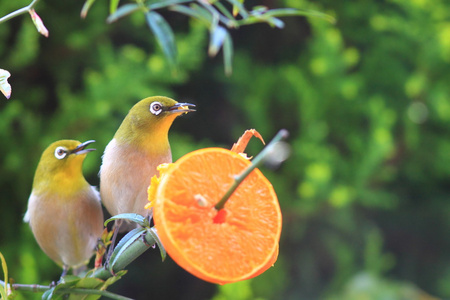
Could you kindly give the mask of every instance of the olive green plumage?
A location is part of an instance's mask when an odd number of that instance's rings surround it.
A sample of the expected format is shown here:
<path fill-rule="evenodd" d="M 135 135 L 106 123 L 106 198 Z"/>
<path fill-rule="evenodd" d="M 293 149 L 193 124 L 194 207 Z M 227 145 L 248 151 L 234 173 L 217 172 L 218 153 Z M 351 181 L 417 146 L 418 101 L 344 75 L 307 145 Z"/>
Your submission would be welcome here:
<path fill-rule="evenodd" d="M 132 107 L 105 150 L 100 171 L 100 191 L 103 204 L 111 215 L 115 215 L 123 213 L 136 213 L 144 216 L 148 216 L 148 211 L 144 207 L 148 201 L 147 192 L 151 177 L 156 174 L 156 168 L 159 164 L 172 162 L 171 150 L 169 145 L 168 132 L 176 117 L 194 110 L 189 108 L 193 104 L 181 103 L 166 97 L 156 96 L 143 99 Z"/>
<path fill-rule="evenodd" d="M 23 220 L 29 223 L 36 240 L 41 248 L 50 258 L 67 271 L 70 267 L 77 268 L 86 264 L 93 254 L 97 243 L 97 239 L 101 236 L 103 229 L 103 214 L 100 202 L 99 194 L 85 179 L 82 173 L 82 164 L 88 152 L 96 149 L 85 149 L 93 140 L 83 143 L 73 140 L 61 140 L 53 143 L 43 152 L 35 173 L 32 190 L 28 203 L 28 209 Z"/>

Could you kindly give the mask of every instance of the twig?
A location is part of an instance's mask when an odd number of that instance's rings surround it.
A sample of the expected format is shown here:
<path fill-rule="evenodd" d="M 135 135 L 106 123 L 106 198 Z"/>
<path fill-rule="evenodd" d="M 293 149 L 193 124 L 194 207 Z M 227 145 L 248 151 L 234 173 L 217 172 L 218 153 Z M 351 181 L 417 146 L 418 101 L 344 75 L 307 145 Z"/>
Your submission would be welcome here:
<path fill-rule="evenodd" d="M 8 14 L 0 18 L 0 23 L 2 23 L 8 20 L 25 13 L 29 12 L 36 4 L 39 0 L 34 0 L 27 6 L 22 8 Z"/>
<path fill-rule="evenodd" d="M 107 297 L 111 299 L 120 300 L 132 300 L 134 299 L 130 298 L 112 293 L 105 290 L 87 289 L 81 289 L 71 288 L 69 289 L 60 289 L 59 288 L 58 293 L 64 294 L 65 292 L 67 293 L 74 294 L 78 294 L 89 295 L 87 294 L 96 295 L 101 295 Z"/>
<path fill-rule="evenodd" d="M 239 175 L 235 177 L 235 180 L 231 186 L 224 195 L 221 199 L 215 206 L 216 209 L 219 210 L 223 208 L 226 202 L 238 187 L 251 172 L 265 161 L 265 160 L 271 152 L 276 144 L 283 139 L 286 139 L 288 136 L 288 131 L 282 128 L 267 146 L 252 160 L 252 164 Z"/>

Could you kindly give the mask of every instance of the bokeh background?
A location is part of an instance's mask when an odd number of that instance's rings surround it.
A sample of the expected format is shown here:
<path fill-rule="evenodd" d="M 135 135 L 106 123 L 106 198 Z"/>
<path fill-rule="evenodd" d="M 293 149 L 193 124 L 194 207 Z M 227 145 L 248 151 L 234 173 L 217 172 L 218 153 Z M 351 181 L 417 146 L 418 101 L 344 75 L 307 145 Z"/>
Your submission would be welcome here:
<path fill-rule="evenodd" d="M 143 15 L 136 14 L 110 25 L 105 22 L 108 12 L 108 1 L 97 1 L 85 20 L 78 17 L 84 1 L 41 0 L 36 9 L 51 33 L 48 39 L 38 34 L 27 14 L 0 24 L 0 67 L 11 72 L 12 98 L 0 100 L 0 250 L 6 258 L 11 276 L 17 283 L 48 284 L 59 277 L 60 270 L 38 247 L 27 225 L 22 222 L 35 169 L 42 151 L 53 141 L 65 138 L 84 140 L 95 139 L 96 152 L 89 154 L 84 165 L 85 175 L 91 184 L 97 185 L 102 152 L 130 107 L 140 99 L 153 95 L 162 95 L 197 104 L 197 111 L 176 120 L 169 135 L 174 159 L 196 149 L 209 146 L 231 147 L 245 129 L 256 128 L 268 141 L 281 127 L 290 130 L 291 157 L 277 170 L 261 169 L 275 187 L 284 216 L 279 258 L 274 267 L 255 279 L 231 285 L 217 286 L 193 277 L 170 260 L 161 262 L 158 250 L 150 250 L 129 266 L 127 275 L 109 290 L 136 299 L 421 299 L 450 298 L 450 3 L 446 1 L 402 0 L 331 1 L 281 0 L 246 1 L 247 6 L 262 4 L 270 8 L 283 7 L 315 9 L 336 16 L 336 25 L 319 18 L 284 17 L 286 26 L 282 30 L 259 24 L 231 31 L 235 48 L 232 76 L 225 76 L 221 57 L 207 57 L 208 31 L 198 22 L 174 13 L 162 12 L 175 30 L 180 63 L 176 74 L 171 70 L 145 23 Z M 0 16 L 27 5 L 30 1 L 0 1 Z M 257 140 L 250 142 L 248 153 L 253 156 L 263 148 Z M 16 299 L 39 299 L 40 295 L 21 293 Z"/>

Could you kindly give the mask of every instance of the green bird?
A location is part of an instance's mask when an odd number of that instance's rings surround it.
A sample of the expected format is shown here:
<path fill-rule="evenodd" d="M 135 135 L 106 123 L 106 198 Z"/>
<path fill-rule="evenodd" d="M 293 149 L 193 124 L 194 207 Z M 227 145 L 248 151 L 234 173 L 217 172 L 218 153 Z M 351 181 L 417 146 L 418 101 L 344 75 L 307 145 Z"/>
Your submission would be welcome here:
<path fill-rule="evenodd" d="M 156 174 L 158 165 L 172 162 L 171 150 L 167 133 L 176 117 L 194 110 L 195 105 L 187 103 L 180 103 L 170 98 L 159 96 L 144 98 L 132 107 L 115 134 L 105 149 L 100 170 L 100 192 L 103 204 L 112 216 L 124 213 L 135 213 L 146 217 L 150 212 L 144 208 L 148 201 L 147 190 L 149 186 L 151 177 Z M 119 221 L 115 223 L 115 227 L 120 227 L 121 231 L 128 230 L 134 227 L 134 224 L 123 223 Z"/>
<path fill-rule="evenodd" d="M 34 236 L 41 249 L 56 263 L 64 268 L 61 276 L 65 275 L 69 269 L 73 268 L 75 274 L 77 269 L 85 266 L 94 253 L 97 243 L 103 232 L 103 214 L 98 191 L 86 181 L 82 173 L 82 165 L 87 153 L 96 149 L 86 149 L 86 147 L 95 141 L 91 140 L 83 143 L 73 140 L 60 140 L 51 144 L 42 154 L 35 173 L 31 194 L 28 201 L 28 208 L 23 221 L 29 223 Z"/>

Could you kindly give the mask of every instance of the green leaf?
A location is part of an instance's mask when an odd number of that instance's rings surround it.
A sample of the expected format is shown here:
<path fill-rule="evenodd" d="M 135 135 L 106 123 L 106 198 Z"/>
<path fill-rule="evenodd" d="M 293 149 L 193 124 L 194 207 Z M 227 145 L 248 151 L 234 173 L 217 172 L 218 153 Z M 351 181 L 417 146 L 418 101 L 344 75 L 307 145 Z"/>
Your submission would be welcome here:
<path fill-rule="evenodd" d="M 144 228 L 135 228 L 126 234 L 120 241 L 114 249 L 112 256 L 111 254 L 110 263 L 110 268 L 113 269 L 115 264 L 120 257 L 123 252 L 133 243 L 142 236 L 142 234 L 147 230 Z"/>
<path fill-rule="evenodd" d="M 229 33 L 227 32 L 224 42 L 223 47 L 224 66 L 226 75 L 230 76 L 232 72 L 232 68 L 233 50 L 233 44 L 232 39 Z"/>
<path fill-rule="evenodd" d="M 206 9 L 194 3 L 189 6 L 206 20 L 208 21 L 208 25 L 209 24 L 213 23 L 213 17 L 210 12 Z"/>
<path fill-rule="evenodd" d="M 332 23 L 335 23 L 335 18 L 331 16 L 321 12 L 313 10 L 300 9 L 286 8 L 281 8 L 279 9 L 273 9 L 268 11 L 264 13 L 264 16 L 276 17 L 293 16 L 319 17 L 324 19 Z"/>
<path fill-rule="evenodd" d="M 160 2 L 153 3 L 149 5 L 148 6 L 149 9 L 152 10 L 158 9 L 182 3 L 192 2 L 192 0 L 164 0 Z"/>
<path fill-rule="evenodd" d="M 9 299 L 7 298 L 8 292 L 8 284 L 9 280 L 8 275 L 8 270 L 5 258 L 4 257 L 0 251 L 0 257 L 4 278 L 5 286 L 3 287 L 0 283 L 0 294 L 2 297 L 2 299 Z"/>
<path fill-rule="evenodd" d="M 157 232 L 156 228 L 149 228 L 148 231 L 155 241 L 158 246 L 159 247 L 162 260 L 163 261 L 166 259 L 167 255 L 167 253 L 163 245 L 160 240 L 158 235 Z"/>
<path fill-rule="evenodd" d="M 127 270 L 122 270 L 118 272 L 113 276 L 108 278 L 104 283 L 102 290 L 106 290 L 105 289 L 113 284 L 119 280 L 127 273 Z"/>
<path fill-rule="evenodd" d="M 42 300 L 50 300 L 54 299 L 53 297 L 53 293 L 56 287 L 53 287 L 51 288 L 45 292 L 44 292 L 42 296 Z"/>
<path fill-rule="evenodd" d="M 175 65 L 176 61 L 177 51 L 175 43 L 175 39 L 174 34 L 170 26 L 164 18 L 158 13 L 154 11 L 150 11 L 146 13 L 146 20 L 148 25 L 155 36 L 166 57 L 171 65 Z"/>
<path fill-rule="evenodd" d="M 266 22 L 275 27 L 280 28 L 284 28 L 284 22 L 281 20 L 277 18 L 273 17 L 268 17 L 270 18 L 262 18 L 266 20 Z"/>
<path fill-rule="evenodd" d="M 221 2 L 220 2 L 217 1 L 212 4 L 223 14 L 224 17 L 220 19 L 222 20 L 221 21 L 225 23 L 227 27 L 237 27 L 238 24 L 232 14 L 228 10 Z"/>
<path fill-rule="evenodd" d="M 233 14 L 235 17 L 238 13 L 239 14 L 243 17 L 241 18 L 246 18 L 248 17 L 248 13 L 244 6 L 243 7 L 244 0 L 227 0 L 229 3 L 233 5 Z"/>
<path fill-rule="evenodd" d="M 86 0 L 83 6 L 80 14 L 81 18 L 86 18 L 88 12 L 91 7 L 96 0 Z"/>
<path fill-rule="evenodd" d="M 121 0 L 110 0 L 110 14 L 114 14 L 116 11 L 119 4 L 119 1 Z"/>
<path fill-rule="evenodd" d="M 128 15 L 140 9 L 140 6 L 137 4 L 125 4 L 117 9 L 113 14 L 109 15 L 107 19 L 107 23 L 111 23 L 117 21 L 118 19 Z"/>
<path fill-rule="evenodd" d="M 170 10 L 187 15 L 187 16 L 192 17 L 204 22 L 208 27 L 211 23 L 211 19 L 209 18 L 205 18 L 204 15 L 195 10 L 190 7 L 185 6 L 181 5 L 175 5 L 171 7 Z"/>
<path fill-rule="evenodd" d="M 220 26 L 216 26 L 211 32 L 210 37 L 210 41 L 208 53 L 212 57 L 216 55 L 222 46 L 224 42 L 226 36 L 228 32 L 227 31 L 224 27 Z"/>
<path fill-rule="evenodd" d="M 148 227 L 150 226 L 149 222 L 147 218 L 141 215 L 133 213 L 125 213 L 123 214 L 119 214 L 112 217 L 108 219 L 104 222 L 104 226 L 105 226 L 112 221 L 115 220 L 121 219 L 133 222 L 138 224 L 143 227 Z"/>

